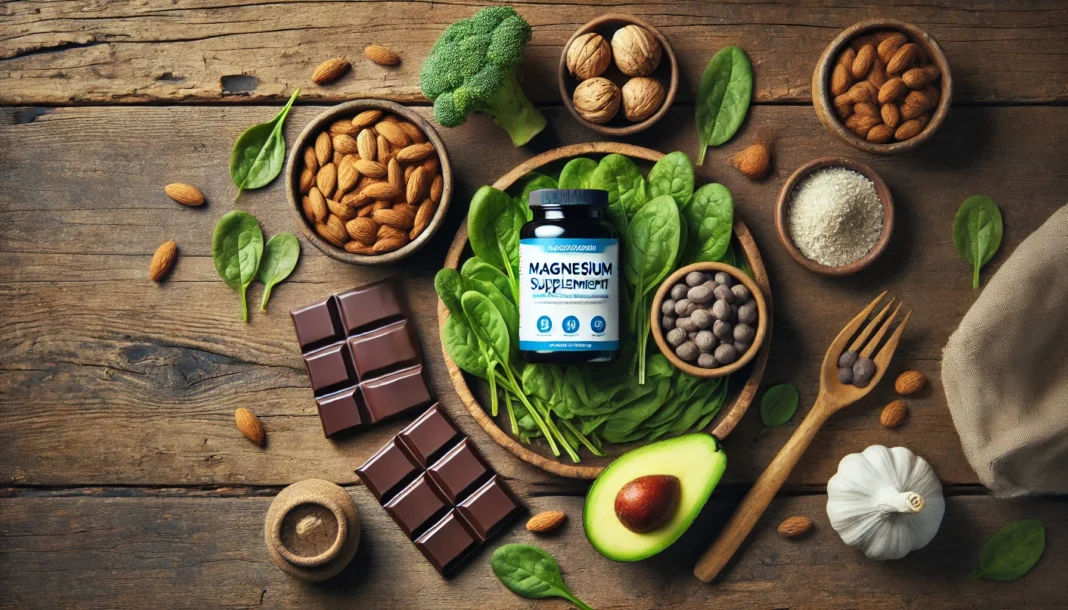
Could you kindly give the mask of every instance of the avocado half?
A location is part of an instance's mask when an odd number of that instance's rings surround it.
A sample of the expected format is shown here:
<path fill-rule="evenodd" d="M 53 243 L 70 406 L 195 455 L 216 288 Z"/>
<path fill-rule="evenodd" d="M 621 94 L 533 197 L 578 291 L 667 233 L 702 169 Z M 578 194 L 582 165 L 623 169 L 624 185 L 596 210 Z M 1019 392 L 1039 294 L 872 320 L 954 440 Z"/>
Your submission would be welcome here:
<path fill-rule="evenodd" d="M 686 531 L 696 518 L 720 480 L 726 466 L 726 456 L 715 437 L 705 433 L 694 433 L 654 443 L 631 451 L 617 458 L 594 480 L 586 499 L 583 515 L 584 530 L 589 541 L 603 556 L 616 561 L 638 561 L 659 553 L 677 540 Z M 666 524 L 651 532 L 637 533 L 626 528 L 615 513 L 615 499 L 622 488 L 632 480 L 648 475 L 672 475 L 680 480 L 680 497 L 677 511 Z"/>

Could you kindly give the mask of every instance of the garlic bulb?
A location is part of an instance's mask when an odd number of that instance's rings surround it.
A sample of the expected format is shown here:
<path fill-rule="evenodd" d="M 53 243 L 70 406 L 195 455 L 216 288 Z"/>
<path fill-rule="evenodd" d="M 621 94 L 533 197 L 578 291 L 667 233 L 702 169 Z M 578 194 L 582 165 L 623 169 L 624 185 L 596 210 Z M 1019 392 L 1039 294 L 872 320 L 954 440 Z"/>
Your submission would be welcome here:
<path fill-rule="evenodd" d="M 828 482 L 827 512 L 831 525 L 846 543 L 862 551 L 868 558 L 877 560 L 898 559 L 912 551 L 926 546 L 938 531 L 945 509 L 941 483 L 928 463 L 905 448 L 874 445 L 860 453 L 848 455 L 841 460 L 837 473 Z"/>

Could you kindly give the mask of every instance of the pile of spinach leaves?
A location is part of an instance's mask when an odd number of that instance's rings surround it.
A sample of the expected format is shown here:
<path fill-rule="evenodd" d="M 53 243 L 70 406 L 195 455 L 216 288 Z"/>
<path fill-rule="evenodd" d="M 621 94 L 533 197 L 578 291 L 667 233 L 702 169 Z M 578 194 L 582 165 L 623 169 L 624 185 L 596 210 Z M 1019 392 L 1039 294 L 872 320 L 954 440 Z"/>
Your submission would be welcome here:
<path fill-rule="evenodd" d="M 577 463 L 581 447 L 596 455 L 603 455 L 603 444 L 653 440 L 707 427 L 726 400 L 728 379 L 700 379 L 680 372 L 649 342 L 652 297 L 664 278 L 680 266 L 699 261 L 720 261 L 741 266 L 732 238 L 733 200 L 730 191 L 718 183 L 695 188 L 694 166 L 685 153 L 675 151 L 659 160 L 644 178 L 632 158 L 612 153 L 598 161 L 582 157 L 569 160 L 557 178 L 537 173 L 529 174 L 508 193 L 486 186 L 477 191 L 469 208 L 468 227 L 473 255 L 458 270 L 443 268 L 435 278 L 436 291 L 451 313 L 442 330 L 442 342 L 454 362 L 464 371 L 488 382 L 492 416 L 498 415 L 502 401 L 513 434 L 525 443 L 543 437 L 555 455 L 565 452 Z M 518 289 L 520 228 L 533 217 L 528 205 L 529 192 L 541 188 L 593 188 L 609 192 L 608 218 L 621 235 L 622 280 L 621 357 L 611 365 L 565 366 L 527 364 L 521 361 L 518 351 Z"/>

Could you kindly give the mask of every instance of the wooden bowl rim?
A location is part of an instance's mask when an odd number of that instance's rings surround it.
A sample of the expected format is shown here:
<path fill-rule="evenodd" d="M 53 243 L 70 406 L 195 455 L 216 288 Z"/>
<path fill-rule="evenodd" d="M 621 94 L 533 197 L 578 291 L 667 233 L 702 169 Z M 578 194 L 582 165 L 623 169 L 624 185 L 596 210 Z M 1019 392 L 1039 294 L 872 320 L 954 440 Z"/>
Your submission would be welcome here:
<path fill-rule="evenodd" d="M 943 123 L 950 109 L 952 100 L 952 78 L 949 62 L 938 42 L 926 31 L 911 23 L 894 19 L 871 19 L 859 22 L 843 30 L 826 48 L 821 56 L 813 73 L 812 86 L 813 104 L 822 123 L 839 138 L 857 149 L 874 154 L 895 154 L 915 148 L 930 139 Z M 910 41 L 922 45 L 929 58 L 934 62 L 941 72 L 941 86 L 942 92 L 939 104 L 930 121 L 919 134 L 903 142 L 879 144 L 859 138 L 845 127 L 834 112 L 829 87 L 830 76 L 838 54 L 850 40 L 866 32 L 879 29 L 896 30 L 909 36 Z"/>
<path fill-rule="evenodd" d="M 497 425 L 496 421 L 484 410 L 467 384 L 464 374 L 450 357 L 442 343 L 442 354 L 453 385 L 462 402 L 474 419 L 495 442 L 523 461 L 552 474 L 575 479 L 594 479 L 605 467 L 565 463 L 539 453 L 520 443 Z M 544 152 L 523 162 L 496 181 L 492 186 L 502 190 L 509 188 L 521 177 L 547 164 L 580 155 L 617 153 L 656 163 L 665 153 L 634 145 L 616 142 L 590 142 L 569 145 Z M 722 440 L 731 433 L 754 400 L 765 370 L 769 356 L 771 329 L 769 322 L 763 347 L 754 361 L 752 371 L 730 407 L 721 410 L 711 434 Z M 768 319 L 772 319 L 773 311 L 770 284 L 762 258 L 746 225 L 738 219 L 735 224 L 736 234 L 765 297 Z M 445 260 L 445 267 L 457 269 L 468 240 L 466 217 L 456 233 Z M 438 315 L 439 327 L 444 325 L 450 313 L 439 297 L 438 302 Z"/>
<path fill-rule="evenodd" d="M 847 276 L 858 272 L 870 266 L 886 249 L 891 238 L 894 226 L 894 206 L 892 194 L 886 183 L 876 171 L 866 164 L 849 158 L 833 156 L 814 159 L 802 165 L 790 176 L 780 191 L 775 210 L 775 224 L 777 233 L 781 243 L 793 259 L 808 270 L 827 276 Z M 827 167 L 843 167 L 860 173 L 873 182 L 882 204 L 883 214 L 883 226 L 878 241 L 864 257 L 846 265 L 836 266 L 827 266 L 807 258 L 792 241 L 787 230 L 786 213 L 791 194 L 799 182 L 814 171 Z"/>
<path fill-rule="evenodd" d="M 633 15 L 618 13 L 609 13 L 596 18 L 583 25 L 574 33 L 563 47 L 558 66 L 558 85 L 563 103 L 574 118 L 584 126 L 600 133 L 611 136 L 629 136 L 645 130 L 657 122 L 665 115 L 675 99 L 679 83 L 678 64 L 671 44 L 661 31 L 645 20 Z M 568 89 L 568 83 L 572 81 L 580 82 L 569 74 L 566 61 L 568 50 L 575 39 L 584 34 L 615 23 L 641 26 L 654 34 L 660 43 L 663 53 L 669 61 L 670 76 L 663 103 L 656 113 L 642 121 L 628 125 L 617 127 L 590 122 L 583 118 L 574 107 L 571 93 Z M 623 111 L 622 102 L 619 113 Z"/>
<path fill-rule="evenodd" d="M 718 378 L 734 373 L 746 365 L 756 357 L 765 339 L 768 323 L 766 306 L 763 291 L 757 283 L 739 268 L 719 262 L 698 262 L 680 268 L 666 278 L 656 292 L 652 303 L 651 318 L 651 328 L 654 340 L 663 355 L 677 368 L 690 375 L 703 378 Z M 749 289 L 757 305 L 758 323 L 755 337 L 748 350 L 737 360 L 731 364 L 713 369 L 708 369 L 693 365 L 679 358 L 667 343 L 660 325 L 661 307 L 667 294 L 673 286 L 681 281 L 689 273 L 694 271 L 709 272 L 726 272 Z"/>
<path fill-rule="evenodd" d="M 286 194 L 291 208 L 297 217 L 298 225 L 306 238 L 318 249 L 329 257 L 350 264 L 372 266 L 388 264 L 404 259 L 422 248 L 432 237 L 443 223 L 451 200 L 453 185 L 451 164 L 445 146 L 433 126 L 420 115 L 407 107 L 387 100 L 373 99 L 361 99 L 342 103 L 328 108 L 311 120 L 294 141 L 286 167 Z M 343 116 L 352 115 L 367 109 L 377 109 L 395 114 L 417 125 L 433 145 L 438 155 L 443 187 L 437 210 L 424 231 L 407 245 L 394 251 L 378 255 L 365 255 L 350 253 L 322 239 L 304 217 L 302 210 L 297 167 L 304 148 L 312 137 L 317 137 L 319 132 L 324 131 L 329 124 Z"/>

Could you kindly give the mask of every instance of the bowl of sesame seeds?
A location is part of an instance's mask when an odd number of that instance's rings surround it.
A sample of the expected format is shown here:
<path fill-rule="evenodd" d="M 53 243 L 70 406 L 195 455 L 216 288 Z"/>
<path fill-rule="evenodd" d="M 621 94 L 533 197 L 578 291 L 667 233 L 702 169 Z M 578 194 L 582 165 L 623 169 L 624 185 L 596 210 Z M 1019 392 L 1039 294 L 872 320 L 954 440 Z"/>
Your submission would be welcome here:
<path fill-rule="evenodd" d="M 868 165 L 843 157 L 823 157 L 808 162 L 793 173 L 783 186 L 777 202 L 775 220 L 778 237 L 787 251 L 802 267 L 819 274 L 833 276 L 851 275 L 868 267 L 885 251 L 893 231 L 893 200 L 889 188 L 879 175 Z"/>

